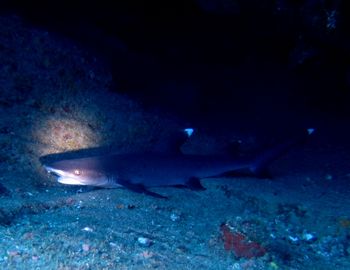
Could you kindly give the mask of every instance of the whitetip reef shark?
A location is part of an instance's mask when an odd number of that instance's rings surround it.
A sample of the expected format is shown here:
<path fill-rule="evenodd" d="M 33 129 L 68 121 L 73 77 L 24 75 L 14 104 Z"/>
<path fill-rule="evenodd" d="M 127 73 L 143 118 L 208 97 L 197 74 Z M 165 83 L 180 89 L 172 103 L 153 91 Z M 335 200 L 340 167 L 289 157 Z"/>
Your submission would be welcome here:
<path fill-rule="evenodd" d="M 302 134 L 262 152 L 254 157 L 250 158 L 244 157 L 239 158 L 229 154 L 223 155 L 201 155 L 183 154 L 180 149 L 185 140 L 192 135 L 193 129 L 184 129 L 175 141 L 171 150 L 164 153 L 163 152 L 120 154 L 113 154 L 80 158 L 67 159 L 44 163 L 43 165 L 47 172 L 57 177 L 59 183 L 71 185 L 83 185 L 107 188 L 114 188 L 123 187 L 133 191 L 161 198 L 167 198 L 150 190 L 149 188 L 156 187 L 183 186 L 193 190 L 202 190 L 206 189 L 201 185 L 200 179 L 211 178 L 229 173 L 236 175 L 241 173 L 245 175 L 249 174 L 257 177 L 261 177 L 266 175 L 268 165 L 293 146 L 303 141 L 315 131 L 311 128 L 303 131 Z"/>

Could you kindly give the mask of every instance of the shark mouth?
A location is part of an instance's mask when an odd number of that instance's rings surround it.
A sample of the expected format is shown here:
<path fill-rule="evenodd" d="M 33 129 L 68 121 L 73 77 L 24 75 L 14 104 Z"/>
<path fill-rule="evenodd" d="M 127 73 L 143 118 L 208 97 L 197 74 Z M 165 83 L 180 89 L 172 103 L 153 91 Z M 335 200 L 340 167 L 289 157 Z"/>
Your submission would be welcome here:
<path fill-rule="evenodd" d="M 85 185 L 79 181 L 79 179 L 74 178 L 69 175 L 65 172 L 61 170 L 55 169 L 49 166 L 44 165 L 45 170 L 51 175 L 52 175 L 57 178 L 57 180 L 59 183 L 71 185 Z"/>

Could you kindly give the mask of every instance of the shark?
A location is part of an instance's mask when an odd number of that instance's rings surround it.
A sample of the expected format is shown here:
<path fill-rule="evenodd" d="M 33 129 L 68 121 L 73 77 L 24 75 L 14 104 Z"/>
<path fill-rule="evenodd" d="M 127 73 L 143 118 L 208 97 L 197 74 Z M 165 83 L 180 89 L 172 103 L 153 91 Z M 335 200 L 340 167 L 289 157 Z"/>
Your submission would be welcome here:
<path fill-rule="evenodd" d="M 240 157 L 225 153 L 221 155 L 206 155 L 184 154 L 181 150 L 181 145 L 193 134 L 193 129 L 189 128 L 182 131 L 180 136 L 175 136 L 171 147 L 165 152 L 156 152 L 117 154 L 108 154 L 78 158 L 74 158 L 51 161 L 43 164 L 44 169 L 50 174 L 56 177 L 59 183 L 69 185 L 78 185 L 91 186 L 103 188 L 118 188 L 122 187 L 132 191 L 160 198 L 168 198 L 151 190 L 153 187 L 186 187 L 192 190 L 205 190 L 200 180 L 222 176 L 251 175 L 257 177 L 265 177 L 269 174 L 267 168 L 271 163 L 295 145 L 301 143 L 315 131 L 312 128 L 306 129 L 300 134 L 271 148 L 262 151 L 256 155 L 249 157 Z"/>

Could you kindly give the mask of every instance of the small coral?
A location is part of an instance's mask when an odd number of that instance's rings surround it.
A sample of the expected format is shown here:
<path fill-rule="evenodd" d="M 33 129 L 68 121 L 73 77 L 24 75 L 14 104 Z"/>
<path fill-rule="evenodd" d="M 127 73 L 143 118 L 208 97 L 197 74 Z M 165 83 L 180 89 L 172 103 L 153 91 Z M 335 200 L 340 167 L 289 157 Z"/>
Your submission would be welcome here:
<path fill-rule="evenodd" d="M 241 233 L 237 232 L 232 232 L 229 227 L 225 224 L 221 224 L 221 230 L 223 235 L 224 247 L 226 251 L 233 251 L 235 255 L 239 258 L 252 258 L 264 256 L 266 252 L 265 248 L 264 248 L 259 244 L 255 242 L 249 241 L 248 240 L 246 236 Z"/>

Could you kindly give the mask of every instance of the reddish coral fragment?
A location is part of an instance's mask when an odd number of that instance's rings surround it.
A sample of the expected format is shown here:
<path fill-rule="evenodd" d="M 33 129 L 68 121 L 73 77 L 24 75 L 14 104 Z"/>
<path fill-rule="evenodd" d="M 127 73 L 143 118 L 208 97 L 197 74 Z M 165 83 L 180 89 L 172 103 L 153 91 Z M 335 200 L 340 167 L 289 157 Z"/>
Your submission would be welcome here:
<path fill-rule="evenodd" d="M 266 251 L 262 246 L 255 242 L 248 241 L 245 235 L 242 234 L 238 232 L 232 232 L 229 227 L 225 224 L 221 224 L 221 230 L 223 234 L 224 246 L 225 250 L 228 251 L 233 251 L 236 257 L 242 258 L 240 257 L 246 258 L 250 258 L 259 257 L 263 256 L 266 252 Z"/>

